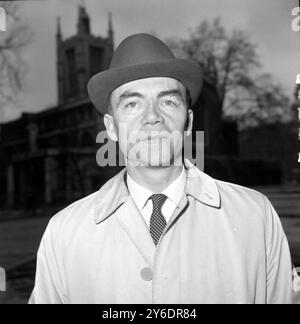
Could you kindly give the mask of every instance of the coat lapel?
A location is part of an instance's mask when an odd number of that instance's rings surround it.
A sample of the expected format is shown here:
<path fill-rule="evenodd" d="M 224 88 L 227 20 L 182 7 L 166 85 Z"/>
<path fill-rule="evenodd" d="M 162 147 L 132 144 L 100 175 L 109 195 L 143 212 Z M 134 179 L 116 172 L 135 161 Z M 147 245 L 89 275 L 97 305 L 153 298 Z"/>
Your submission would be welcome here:
<path fill-rule="evenodd" d="M 148 228 L 143 218 L 131 197 L 129 197 L 122 207 L 115 213 L 120 224 L 126 232 L 133 243 L 142 255 L 150 267 L 152 267 L 156 248 Z"/>

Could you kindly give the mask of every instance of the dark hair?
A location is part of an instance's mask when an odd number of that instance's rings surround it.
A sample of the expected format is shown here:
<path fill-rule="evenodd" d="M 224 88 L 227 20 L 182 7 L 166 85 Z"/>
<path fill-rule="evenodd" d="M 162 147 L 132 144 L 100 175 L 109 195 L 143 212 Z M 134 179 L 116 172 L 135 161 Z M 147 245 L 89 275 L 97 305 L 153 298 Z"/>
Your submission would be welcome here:
<path fill-rule="evenodd" d="M 191 109 L 192 107 L 192 100 L 189 89 L 185 88 L 186 90 L 186 101 L 187 109 Z"/>
<path fill-rule="evenodd" d="M 109 96 L 108 100 L 107 109 L 107 113 L 111 115 L 113 115 L 113 111 L 111 103 L 111 97 Z"/>

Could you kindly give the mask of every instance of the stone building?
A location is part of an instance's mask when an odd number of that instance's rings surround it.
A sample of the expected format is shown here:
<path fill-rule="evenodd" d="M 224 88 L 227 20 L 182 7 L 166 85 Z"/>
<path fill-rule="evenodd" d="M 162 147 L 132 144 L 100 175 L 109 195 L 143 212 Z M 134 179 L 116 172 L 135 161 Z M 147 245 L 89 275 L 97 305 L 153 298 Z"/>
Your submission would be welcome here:
<path fill-rule="evenodd" d="M 111 16 L 109 16 L 107 37 L 97 37 L 91 34 L 89 17 L 84 7 L 80 6 L 78 12 L 77 34 L 67 39 L 63 39 L 59 18 L 57 22 L 56 44 L 57 50 L 57 71 L 58 105 L 50 109 L 37 113 L 25 113 L 17 120 L 1 125 L 0 161 L 1 165 L 0 174 L 0 195 L 1 205 L 12 206 L 16 207 L 20 205 L 29 204 L 58 203 L 71 200 L 97 189 L 101 177 L 96 167 L 95 158 L 95 137 L 98 131 L 102 128 L 101 119 L 92 106 L 87 96 L 86 85 L 89 78 L 97 72 L 107 68 L 112 57 L 114 38 Z"/>
<path fill-rule="evenodd" d="M 41 206 L 64 205 L 97 190 L 108 179 L 120 169 L 108 167 L 102 168 L 98 167 L 95 159 L 97 148 L 95 139 L 98 132 L 104 128 L 102 119 L 92 106 L 87 96 L 86 85 L 89 78 L 96 73 L 108 68 L 114 49 L 114 35 L 111 14 L 108 19 L 108 29 L 106 37 L 96 37 L 91 33 L 90 19 L 84 6 L 79 6 L 78 13 L 77 34 L 67 39 L 63 39 L 59 18 L 57 22 L 56 44 L 57 48 L 57 73 L 58 101 L 57 106 L 38 113 L 25 113 L 18 119 L 1 125 L 0 160 L 0 208 L 34 208 Z M 200 108 L 195 110 L 194 130 L 205 130 L 206 150 L 207 154 L 216 154 L 222 145 L 221 132 L 221 110 L 214 86 L 205 81 L 202 95 L 197 104 Z"/>

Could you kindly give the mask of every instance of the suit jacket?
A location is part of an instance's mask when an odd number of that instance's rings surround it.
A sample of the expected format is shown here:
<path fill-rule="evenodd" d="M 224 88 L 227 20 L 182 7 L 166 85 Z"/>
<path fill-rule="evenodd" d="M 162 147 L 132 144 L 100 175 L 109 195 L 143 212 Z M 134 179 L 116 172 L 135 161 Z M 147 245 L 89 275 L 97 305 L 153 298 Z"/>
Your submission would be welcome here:
<path fill-rule="evenodd" d="M 42 239 L 38 254 L 36 280 L 30 303 L 97 303 L 101 304 L 128 303 L 160 304 L 179 303 L 191 304 L 206 303 L 290 303 L 296 297 L 297 283 L 293 278 L 289 247 L 278 216 L 269 201 L 263 194 L 237 185 L 215 180 L 198 169 L 186 159 L 187 179 L 184 193 L 163 234 L 157 247 L 155 247 L 146 224 L 129 194 L 126 185 L 126 168 L 111 179 L 97 192 L 69 206 L 51 219 Z"/>

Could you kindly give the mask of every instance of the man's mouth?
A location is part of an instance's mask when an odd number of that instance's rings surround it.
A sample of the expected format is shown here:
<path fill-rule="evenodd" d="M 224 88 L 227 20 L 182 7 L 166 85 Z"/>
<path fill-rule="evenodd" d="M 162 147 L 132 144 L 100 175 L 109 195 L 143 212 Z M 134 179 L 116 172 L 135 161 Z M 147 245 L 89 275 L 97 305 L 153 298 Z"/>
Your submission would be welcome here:
<path fill-rule="evenodd" d="M 149 136 L 145 139 L 148 140 L 152 140 L 163 139 L 167 138 L 164 136 Z"/>
<path fill-rule="evenodd" d="M 152 136 L 154 137 L 149 136 L 143 140 L 141 141 L 144 142 L 153 142 L 162 141 L 167 139 L 167 137 L 163 136 Z"/>

